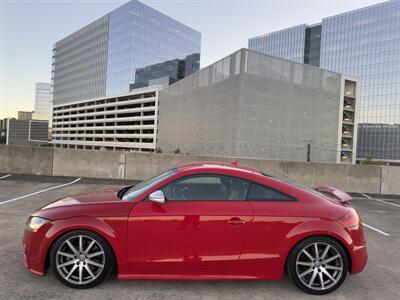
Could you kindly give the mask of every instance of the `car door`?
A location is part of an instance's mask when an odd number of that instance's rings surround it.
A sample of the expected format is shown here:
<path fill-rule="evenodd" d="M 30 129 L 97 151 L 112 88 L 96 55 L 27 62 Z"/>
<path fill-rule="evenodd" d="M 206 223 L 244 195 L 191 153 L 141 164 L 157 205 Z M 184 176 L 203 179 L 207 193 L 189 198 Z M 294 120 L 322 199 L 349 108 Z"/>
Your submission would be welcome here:
<path fill-rule="evenodd" d="M 252 208 L 246 200 L 249 182 L 240 178 L 214 174 L 198 174 L 180 178 L 162 188 L 166 201 L 161 204 L 146 200 L 139 202 L 131 211 L 128 224 L 128 242 L 127 265 L 136 272 L 159 272 L 164 271 L 168 273 L 180 272 L 180 274 L 201 272 L 205 270 L 227 269 L 237 262 L 242 248 L 249 231 L 253 217 Z"/>
<path fill-rule="evenodd" d="M 298 210 L 297 199 L 271 186 L 267 186 L 259 183 L 251 182 L 247 198 L 248 202 L 252 207 L 254 214 L 251 231 L 242 250 L 239 266 L 251 269 L 254 274 L 259 274 L 260 278 L 273 279 L 278 279 L 276 274 L 282 274 L 282 265 L 284 265 L 286 257 L 281 255 L 281 249 L 285 247 L 286 238 L 291 230 L 300 223 L 307 220 L 307 217 L 299 217 L 297 214 Z"/>

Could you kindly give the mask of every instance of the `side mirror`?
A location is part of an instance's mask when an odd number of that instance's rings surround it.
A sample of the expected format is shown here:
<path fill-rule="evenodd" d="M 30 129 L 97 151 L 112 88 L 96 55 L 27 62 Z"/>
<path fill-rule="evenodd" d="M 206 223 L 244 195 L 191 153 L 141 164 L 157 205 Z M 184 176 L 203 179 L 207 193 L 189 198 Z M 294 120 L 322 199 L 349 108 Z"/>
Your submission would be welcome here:
<path fill-rule="evenodd" d="M 149 195 L 149 201 L 151 201 L 162 204 L 163 202 L 164 204 L 165 200 L 164 193 L 160 190 L 156 190 L 158 191 L 155 191 Z"/>

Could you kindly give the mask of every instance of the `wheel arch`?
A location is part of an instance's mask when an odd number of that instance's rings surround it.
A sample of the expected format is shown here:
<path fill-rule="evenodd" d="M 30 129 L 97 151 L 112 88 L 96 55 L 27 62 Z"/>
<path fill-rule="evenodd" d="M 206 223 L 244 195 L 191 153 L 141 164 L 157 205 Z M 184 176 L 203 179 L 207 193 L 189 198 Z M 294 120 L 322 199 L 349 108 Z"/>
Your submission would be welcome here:
<path fill-rule="evenodd" d="M 114 266 L 113 273 L 118 271 L 117 255 L 120 251 L 118 253 L 116 245 L 118 241 L 118 237 L 110 226 L 99 220 L 95 218 L 90 217 L 89 219 L 91 219 L 89 223 L 82 220 L 83 219 L 89 220 L 86 218 L 78 218 L 81 219 L 75 223 L 80 225 L 64 226 L 64 224 L 60 224 L 67 220 L 60 220 L 59 222 L 55 222 L 54 225 L 48 233 L 49 237 L 49 243 L 47 248 L 45 251 L 44 270 L 46 274 L 50 266 L 50 254 L 53 247 L 57 240 L 66 234 L 75 231 L 81 230 L 90 232 L 100 236 L 107 244 L 110 248 L 113 256 Z M 93 219 L 97 220 L 95 225 L 93 222 Z"/>
<path fill-rule="evenodd" d="M 313 234 L 307 235 L 298 240 L 292 245 L 291 246 L 285 257 L 284 264 L 283 263 L 284 270 L 282 271 L 286 272 L 287 270 L 287 266 L 288 260 L 291 254 L 297 245 L 298 245 L 302 242 L 310 238 L 318 237 L 322 237 L 334 240 L 336 242 L 340 245 L 341 245 L 348 259 L 348 271 L 351 272 L 352 268 L 352 258 L 348 249 L 348 248 L 342 240 L 333 235 L 325 233 L 326 234 Z"/>

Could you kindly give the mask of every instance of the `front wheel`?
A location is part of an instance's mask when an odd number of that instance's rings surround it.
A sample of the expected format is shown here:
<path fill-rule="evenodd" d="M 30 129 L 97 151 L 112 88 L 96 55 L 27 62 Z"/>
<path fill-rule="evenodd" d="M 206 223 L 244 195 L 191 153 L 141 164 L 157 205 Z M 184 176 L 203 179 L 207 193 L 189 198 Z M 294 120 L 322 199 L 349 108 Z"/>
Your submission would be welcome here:
<path fill-rule="evenodd" d="M 113 252 L 108 244 L 103 238 L 96 234 L 88 231 L 80 230 L 67 233 L 58 239 L 54 244 L 51 250 L 50 257 L 52 269 L 57 279 L 67 286 L 74 288 L 90 288 L 95 286 L 101 282 L 110 272 L 114 266 Z"/>
<path fill-rule="evenodd" d="M 311 237 L 297 244 L 290 254 L 288 260 L 287 270 L 290 278 L 299 288 L 308 293 L 318 295 L 327 294 L 337 289 L 344 281 L 347 275 L 349 263 L 348 258 L 345 251 L 341 245 L 333 239 L 326 237 Z"/>

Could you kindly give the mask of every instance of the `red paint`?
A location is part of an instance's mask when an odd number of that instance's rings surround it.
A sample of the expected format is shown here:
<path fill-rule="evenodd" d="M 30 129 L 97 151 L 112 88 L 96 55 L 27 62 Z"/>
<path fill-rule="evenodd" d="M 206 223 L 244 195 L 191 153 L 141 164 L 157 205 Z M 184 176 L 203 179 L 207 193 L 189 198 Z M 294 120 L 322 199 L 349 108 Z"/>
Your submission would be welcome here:
<path fill-rule="evenodd" d="M 333 237 L 343 244 L 350 256 L 352 265 L 351 273 L 358 273 L 364 269 L 367 259 L 367 254 L 361 221 L 352 207 L 306 189 L 263 175 L 257 169 L 240 167 L 230 163 L 196 163 L 178 166 L 178 172 L 152 188 L 131 202 L 119 200 L 116 189 L 82 194 L 61 199 L 32 214 L 51 220 L 35 233 L 25 231 L 24 240 L 24 263 L 29 270 L 40 275 L 45 274 L 45 260 L 55 239 L 64 233 L 76 229 L 90 230 L 103 236 L 110 244 L 116 256 L 118 267 L 118 278 L 123 279 L 283 279 L 285 261 L 292 248 L 301 240 L 314 235 L 325 235 Z M 271 187 L 296 199 L 295 202 L 242 201 L 167 201 L 161 204 L 143 200 L 152 192 L 159 189 L 167 183 L 183 176 L 202 173 L 227 175 L 239 177 Z"/>

